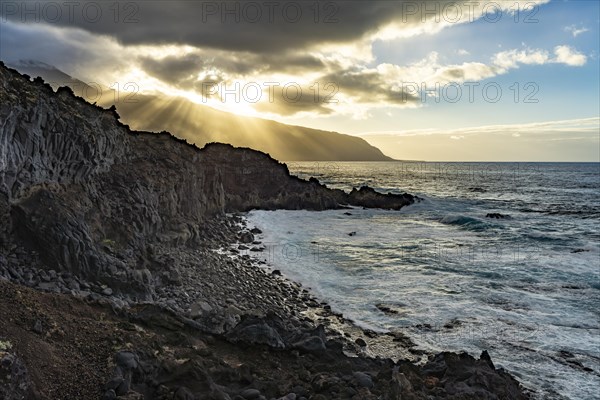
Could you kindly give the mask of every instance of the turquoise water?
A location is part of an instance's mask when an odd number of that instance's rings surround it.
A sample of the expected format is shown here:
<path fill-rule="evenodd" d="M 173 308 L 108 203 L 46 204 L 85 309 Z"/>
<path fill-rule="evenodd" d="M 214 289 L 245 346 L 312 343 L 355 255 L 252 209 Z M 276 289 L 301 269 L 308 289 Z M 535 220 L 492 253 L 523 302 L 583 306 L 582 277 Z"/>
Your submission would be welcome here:
<path fill-rule="evenodd" d="M 253 211 L 248 220 L 265 232 L 262 239 L 269 250 L 263 256 L 288 276 L 310 287 L 336 309 L 363 326 L 378 330 L 401 329 L 426 351 L 465 350 L 475 355 L 487 349 L 496 364 L 509 370 L 541 399 L 595 399 L 600 384 L 600 164 L 594 163 L 421 163 L 386 162 L 382 163 L 288 163 L 291 172 L 305 178 L 313 176 L 329 186 L 344 189 L 368 185 L 382 192 L 408 192 L 420 196 L 424 200 L 399 211 L 367 210 L 359 209 L 318 212 L 298 211 Z M 381 312 L 375 305 L 383 303 L 397 312 L 393 314 Z M 485 217 L 489 213 L 499 213 L 510 217 L 499 219 Z"/>

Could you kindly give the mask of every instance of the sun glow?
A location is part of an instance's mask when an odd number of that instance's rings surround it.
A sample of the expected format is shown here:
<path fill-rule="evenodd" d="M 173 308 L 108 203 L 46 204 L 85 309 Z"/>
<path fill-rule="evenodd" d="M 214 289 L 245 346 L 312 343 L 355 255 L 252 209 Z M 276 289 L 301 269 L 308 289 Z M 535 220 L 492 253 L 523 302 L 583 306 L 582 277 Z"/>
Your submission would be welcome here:
<path fill-rule="evenodd" d="M 234 98 L 234 96 L 226 96 L 223 98 L 219 98 L 214 96 L 208 97 L 203 94 L 195 92 L 176 90 L 174 90 L 171 95 L 183 97 L 194 103 L 211 107 L 216 109 L 222 111 L 245 116 L 258 117 L 259 113 L 252 107 L 253 104 L 243 100 Z"/>

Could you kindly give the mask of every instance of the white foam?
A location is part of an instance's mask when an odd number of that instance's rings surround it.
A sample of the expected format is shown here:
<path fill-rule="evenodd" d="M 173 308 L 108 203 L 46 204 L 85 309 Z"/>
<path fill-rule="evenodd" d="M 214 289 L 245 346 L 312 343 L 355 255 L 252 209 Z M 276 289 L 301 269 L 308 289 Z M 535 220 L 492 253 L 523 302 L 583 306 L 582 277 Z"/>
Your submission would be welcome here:
<path fill-rule="evenodd" d="M 549 383 L 538 371 L 553 371 L 560 383 L 554 385 L 557 391 L 585 398 L 589 395 L 585 385 L 573 388 L 569 381 L 576 379 L 598 379 L 559 363 L 543 352 L 555 353 L 564 346 L 573 349 L 596 371 L 600 371 L 600 363 L 591 356 L 600 346 L 597 314 L 578 307 L 579 301 L 586 301 L 573 290 L 565 291 L 556 280 L 575 256 L 587 258 L 591 254 L 583 253 L 558 255 L 550 250 L 520 253 L 512 242 L 503 243 L 504 251 L 487 235 L 461 230 L 459 226 L 442 224 L 433 218 L 428 204 L 401 212 L 356 209 L 317 212 L 301 211 L 253 211 L 248 214 L 249 223 L 264 231 L 261 239 L 268 250 L 258 255 L 290 278 L 303 284 L 359 325 L 377 330 L 404 329 L 422 348 L 433 351 L 450 350 L 466 350 L 477 356 L 483 350 L 489 350 L 495 362 L 518 374 L 528 385 L 538 388 Z M 380 302 L 399 305 L 400 315 L 385 315 L 374 306 Z M 518 346 L 525 346 L 539 353 L 533 364 Z M 576 326 L 581 319 L 589 322 L 587 329 L 567 328 L 563 325 Z M 574 268 L 583 274 L 590 270 L 585 261 Z M 451 329 L 443 327 L 456 317 L 461 325 Z M 532 279 L 542 280 L 537 284 L 525 283 Z M 423 328 L 428 323 L 432 329 Z"/>

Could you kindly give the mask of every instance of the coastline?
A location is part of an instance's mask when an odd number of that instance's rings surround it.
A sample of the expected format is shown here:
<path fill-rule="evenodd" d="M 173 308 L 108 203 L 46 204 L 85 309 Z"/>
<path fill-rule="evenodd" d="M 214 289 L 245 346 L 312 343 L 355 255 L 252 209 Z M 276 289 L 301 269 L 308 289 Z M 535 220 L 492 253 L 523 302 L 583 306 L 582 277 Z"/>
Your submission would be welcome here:
<path fill-rule="evenodd" d="M 51 376 L 61 376 L 56 382 L 86 376 L 98 383 L 97 392 L 103 399 L 132 398 L 152 392 L 158 398 L 191 398 L 208 399 L 357 399 L 442 398 L 451 393 L 462 394 L 460 398 L 492 398 L 497 395 L 512 399 L 524 399 L 518 384 L 508 373 L 496 370 L 486 352 L 477 360 L 466 354 L 441 353 L 422 360 L 419 366 L 403 358 L 422 354 L 411 353 L 412 342 L 406 337 L 365 331 L 332 310 L 299 284 L 287 279 L 248 255 L 236 253 L 244 241 L 260 245 L 241 216 L 233 215 L 215 220 L 203 248 L 154 249 L 157 259 L 168 257 L 179 267 L 169 272 L 180 277 L 156 288 L 156 301 L 138 301 L 111 293 L 75 277 L 80 287 L 92 286 L 91 293 L 62 287 L 60 274 L 52 290 L 57 293 L 43 293 L 0 280 L 3 290 L 0 324 L 0 332 L 6 332 L 0 340 L 11 342 L 11 348 L 2 353 L 3 361 L 13 357 L 12 367 L 19 361 L 30 369 L 30 374 L 13 368 L 13 382 L 23 382 L 32 398 L 53 398 L 49 393 L 61 393 L 60 398 L 77 398 L 73 387 L 53 386 Z M 76 371 L 30 351 L 41 346 L 65 350 L 83 361 Z M 103 363 L 85 348 L 79 348 L 81 342 L 89 342 L 101 347 L 105 358 Z M 393 345 L 398 350 L 399 360 L 377 357 L 377 350 L 389 352 Z M 87 329 L 92 322 L 81 315 L 95 317 L 107 325 L 100 331 Z M 0 268 L 5 278 L 14 258 L 8 258 L 8 268 Z M 250 369 L 252 378 L 239 375 L 246 368 Z M 56 310 L 47 305 L 61 304 Z M 120 365 L 128 359 L 130 367 Z M 472 378 L 476 376 L 486 376 L 484 380 Z"/>

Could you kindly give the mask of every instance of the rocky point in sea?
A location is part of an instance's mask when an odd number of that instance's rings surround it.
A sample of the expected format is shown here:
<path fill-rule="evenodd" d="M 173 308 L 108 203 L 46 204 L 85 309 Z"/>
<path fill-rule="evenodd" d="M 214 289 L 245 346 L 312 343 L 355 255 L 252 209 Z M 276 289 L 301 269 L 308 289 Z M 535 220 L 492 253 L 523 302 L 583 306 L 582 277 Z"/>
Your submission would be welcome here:
<path fill-rule="evenodd" d="M 200 149 L 167 133 L 134 132 L 120 122 L 115 108 L 103 109 L 75 96 L 67 87 L 55 91 L 39 78 L 32 79 L 0 64 L 0 370 L 0 397 L 6 399 L 369 399 L 526 399 L 518 382 L 506 372 L 496 369 L 485 351 L 478 360 L 466 354 L 422 355 L 406 337 L 392 333 L 382 335 L 359 329 L 299 285 L 252 258 L 244 249 L 260 250 L 259 230 L 246 226 L 242 212 L 254 209 L 343 209 L 353 206 L 399 209 L 419 200 L 410 195 L 381 194 L 367 187 L 347 192 L 327 188 L 315 179 L 306 181 L 290 175 L 286 166 L 263 153 L 213 142 Z M 396 360 L 374 356 L 371 351 L 382 339 L 398 344 Z M 424 358 L 417 366 L 409 357 Z"/>

